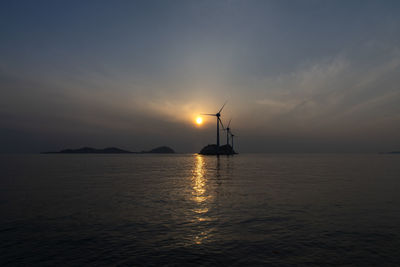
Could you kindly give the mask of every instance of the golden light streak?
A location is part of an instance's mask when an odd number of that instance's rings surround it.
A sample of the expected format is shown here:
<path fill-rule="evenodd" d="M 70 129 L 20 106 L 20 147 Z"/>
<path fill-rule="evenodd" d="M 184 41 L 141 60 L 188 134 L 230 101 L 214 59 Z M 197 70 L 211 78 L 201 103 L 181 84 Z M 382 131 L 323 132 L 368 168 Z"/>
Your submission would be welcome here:
<path fill-rule="evenodd" d="M 204 157 L 200 155 L 195 155 L 195 165 L 192 171 L 192 199 L 196 206 L 192 209 L 194 222 L 200 223 L 211 220 L 207 214 L 209 210 L 208 203 L 211 197 L 207 191 L 206 166 Z M 202 229 L 202 231 L 200 231 L 193 236 L 193 242 L 198 245 L 203 243 L 209 236 L 211 229 L 206 230 Z"/>

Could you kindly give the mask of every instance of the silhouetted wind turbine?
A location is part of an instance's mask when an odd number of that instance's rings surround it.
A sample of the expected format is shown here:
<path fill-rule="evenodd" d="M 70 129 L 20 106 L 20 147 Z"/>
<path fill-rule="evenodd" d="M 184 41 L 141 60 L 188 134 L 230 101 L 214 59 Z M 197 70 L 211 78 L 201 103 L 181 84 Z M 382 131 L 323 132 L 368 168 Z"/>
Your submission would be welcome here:
<path fill-rule="evenodd" d="M 215 114 L 201 114 L 203 115 L 212 116 L 216 116 L 217 120 L 217 152 L 219 149 L 220 144 L 219 127 L 220 122 L 223 129 L 224 129 L 223 123 L 222 122 L 220 118 L 221 114 L 220 114 L 227 102 L 225 102 L 219 111 Z"/>
<path fill-rule="evenodd" d="M 230 126 L 229 128 L 232 119 L 230 119 L 226 128 L 226 138 L 227 142 L 226 140 L 227 143 L 225 144 L 229 145 L 229 140 L 230 130 Z"/>
<path fill-rule="evenodd" d="M 230 136 L 231 134 L 231 141 L 232 151 L 234 151 L 234 137 L 235 135 L 231 133 Z"/>

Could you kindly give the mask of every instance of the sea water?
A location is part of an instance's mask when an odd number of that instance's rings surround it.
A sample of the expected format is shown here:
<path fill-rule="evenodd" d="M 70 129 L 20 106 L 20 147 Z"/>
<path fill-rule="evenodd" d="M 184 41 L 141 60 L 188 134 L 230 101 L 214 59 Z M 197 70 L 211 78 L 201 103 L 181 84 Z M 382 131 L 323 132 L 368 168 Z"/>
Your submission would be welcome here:
<path fill-rule="evenodd" d="M 319 265 L 395 266 L 400 264 L 400 156 L 372 154 L 244 154 L 220 157 L 191 154 L 161 155 L 56 155 L 0 155 L 0 265 L 76 265 L 185 266 L 189 265 L 224 266 L 263 265 Z"/>

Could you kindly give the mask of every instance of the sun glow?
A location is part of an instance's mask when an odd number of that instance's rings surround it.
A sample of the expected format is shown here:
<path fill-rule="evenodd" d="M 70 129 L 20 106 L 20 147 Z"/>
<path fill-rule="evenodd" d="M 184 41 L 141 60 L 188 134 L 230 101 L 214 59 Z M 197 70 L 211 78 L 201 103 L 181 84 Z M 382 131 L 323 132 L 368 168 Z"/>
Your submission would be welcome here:
<path fill-rule="evenodd" d="M 199 126 L 200 125 L 203 123 L 203 120 L 200 116 L 196 118 L 196 122 Z"/>

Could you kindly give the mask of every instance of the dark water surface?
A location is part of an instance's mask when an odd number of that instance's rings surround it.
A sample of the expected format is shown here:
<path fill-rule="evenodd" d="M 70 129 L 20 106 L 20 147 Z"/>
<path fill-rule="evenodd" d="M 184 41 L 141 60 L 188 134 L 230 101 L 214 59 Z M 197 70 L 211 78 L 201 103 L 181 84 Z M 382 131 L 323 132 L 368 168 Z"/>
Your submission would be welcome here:
<path fill-rule="evenodd" d="M 0 265 L 130 265 L 134 266 L 169 265 L 273 265 L 322 265 L 393 266 L 400 265 L 400 155 L 272 155 L 242 155 L 232 157 L 206 157 L 195 155 L 18 155 L 0 156 Z"/>

